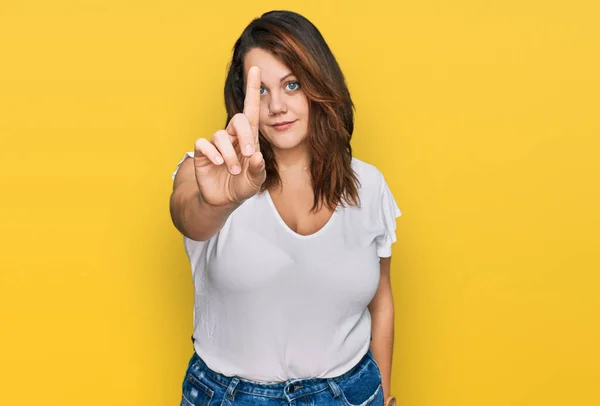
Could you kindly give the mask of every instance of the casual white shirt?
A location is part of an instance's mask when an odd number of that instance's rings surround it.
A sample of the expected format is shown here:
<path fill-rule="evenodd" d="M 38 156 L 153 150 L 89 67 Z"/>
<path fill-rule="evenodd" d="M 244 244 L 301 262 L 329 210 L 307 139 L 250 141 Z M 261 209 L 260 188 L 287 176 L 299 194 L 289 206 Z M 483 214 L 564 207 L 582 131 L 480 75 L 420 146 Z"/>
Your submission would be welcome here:
<path fill-rule="evenodd" d="M 358 363 L 368 350 L 371 336 L 371 319 L 367 306 L 377 291 L 380 274 L 379 257 L 391 257 L 391 246 L 396 240 L 396 219 L 401 213 L 381 172 L 374 166 L 353 158 L 352 166 L 360 181 L 359 194 L 361 206 L 338 206 L 325 226 L 313 234 L 305 236 L 298 234 L 286 225 L 276 209 L 268 191 L 251 197 L 232 213 L 220 231 L 208 241 L 200 242 L 184 237 L 184 246 L 190 262 L 195 292 L 194 327 L 195 350 L 211 369 L 227 376 L 238 376 L 255 381 L 276 382 L 299 378 L 331 378 L 345 373 Z M 186 157 L 193 157 L 193 152 L 188 152 L 178 164 L 172 179 Z"/>

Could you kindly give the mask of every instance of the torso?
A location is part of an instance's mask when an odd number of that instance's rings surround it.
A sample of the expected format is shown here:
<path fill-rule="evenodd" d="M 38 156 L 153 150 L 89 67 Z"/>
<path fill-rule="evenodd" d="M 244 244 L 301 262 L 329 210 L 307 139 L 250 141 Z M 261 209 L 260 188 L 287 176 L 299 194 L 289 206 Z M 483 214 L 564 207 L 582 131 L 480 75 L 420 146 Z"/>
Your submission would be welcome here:
<path fill-rule="evenodd" d="M 311 211 L 313 204 L 313 191 L 301 192 L 290 190 L 292 191 L 278 192 L 269 191 L 269 194 L 281 218 L 289 228 L 297 234 L 306 236 L 316 233 L 325 226 L 333 214 L 333 210 L 324 205 L 321 206 L 316 213 Z"/>
<path fill-rule="evenodd" d="M 284 188 L 278 188 L 275 190 L 270 190 L 269 194 L 274 205 L 281 218 L 291 230 L 300 235 L 306 236 L 316 233 L 324 227 L 333 215 L 333 210 L 324 205 L 320 206 L 317 212 L 311 212 L 314 201 L 314 194 L 310 183 L 297 181 L 296 183 L 287 183 Z"/>
<path fill-rule="evenodd" d="M 387 189 L 381 174 L 376 168 L 354 158 L 352 164 L 360 180 L 360 207 L 338 205 L 334 212 L 322 207 L 317 213 L 309 213 L 313 203 L 313 192 L 306 179 L 297 172 L 293 176 L 288 172 L 282 179 L 283 188 L 253 196 L 232 213 L 220 231 L 208 241 L 184 240 L 187 254 L 190 259 L 195 292 L 194 313 L 195 350 L 211 369 L 228 376 L 238 375 L 248 379 L 270 382 L 302 377 L 329 378 L 343 374 L 359 361 L 370 345 L 371 321 L 368 306 L 377 291 L 380 278 L 379 252 L 391 243 L 386 235 L 393 227 L 386 210 L 395 206 L 391 196 L 384 193 Z"/>

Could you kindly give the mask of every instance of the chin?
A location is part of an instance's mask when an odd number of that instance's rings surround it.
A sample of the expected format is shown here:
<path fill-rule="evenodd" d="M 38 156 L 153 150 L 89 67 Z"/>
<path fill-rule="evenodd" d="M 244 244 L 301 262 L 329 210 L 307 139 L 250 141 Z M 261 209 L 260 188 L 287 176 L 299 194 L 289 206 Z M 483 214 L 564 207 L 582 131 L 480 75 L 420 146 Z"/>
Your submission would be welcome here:
<path fill-rule="evenodd" d="M 266 137 L 274 149 L 285 150 L 291 150 L 301 146 L 305 142 L 307 137 L 292 133 L 271 133 Z"/>

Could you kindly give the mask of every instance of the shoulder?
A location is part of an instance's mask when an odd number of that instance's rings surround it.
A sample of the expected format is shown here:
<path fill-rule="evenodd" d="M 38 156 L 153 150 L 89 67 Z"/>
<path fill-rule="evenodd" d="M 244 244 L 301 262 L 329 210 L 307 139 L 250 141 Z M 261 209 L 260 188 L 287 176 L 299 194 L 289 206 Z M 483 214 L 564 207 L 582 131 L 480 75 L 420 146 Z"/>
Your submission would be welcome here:
<path fill-rule="evenodd" d="M 368 193 L 376 192 L 380 190 L 385 181 L 382 172 L 374 165 L 354 157 L 352 159 L 352 167 L 357 176 L 360 183 L 360 189 Z"/>

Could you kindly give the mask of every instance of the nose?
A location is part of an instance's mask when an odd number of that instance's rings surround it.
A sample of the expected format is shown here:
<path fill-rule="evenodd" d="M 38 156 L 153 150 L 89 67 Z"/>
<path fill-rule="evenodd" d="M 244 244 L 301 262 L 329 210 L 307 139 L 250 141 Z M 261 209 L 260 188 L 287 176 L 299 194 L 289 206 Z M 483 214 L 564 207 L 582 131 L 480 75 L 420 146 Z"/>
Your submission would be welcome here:
<path fill-rule="evenodd" d="M 279 94 L 277 93 L 279 92 L 274 92 L 272 95 L 268 104 L 268 108 L 271 112 L 273 115 L 287 112 L 287 104 L 283 95 Z"/>

